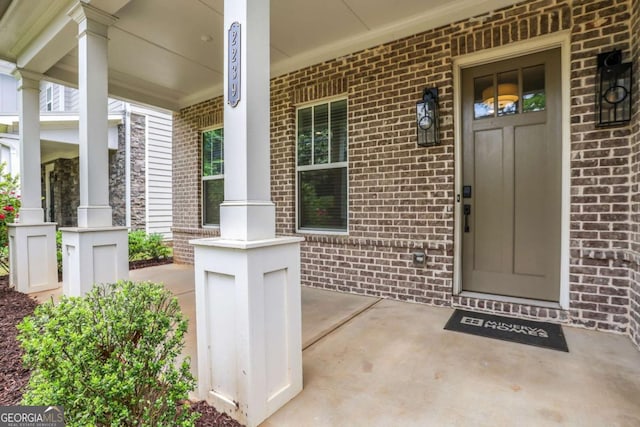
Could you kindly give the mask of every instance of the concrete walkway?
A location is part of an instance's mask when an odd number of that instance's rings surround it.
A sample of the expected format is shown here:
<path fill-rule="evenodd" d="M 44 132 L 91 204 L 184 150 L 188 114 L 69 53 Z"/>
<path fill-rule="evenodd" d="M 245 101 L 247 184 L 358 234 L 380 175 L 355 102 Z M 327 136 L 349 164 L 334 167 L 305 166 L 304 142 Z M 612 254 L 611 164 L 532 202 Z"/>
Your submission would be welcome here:
<path fill-rule="evenodd" d="M 302 287 L 304 391 L 264 422 L 263 426 L 548 426 L 640 426 L 640 353 L 625 336 L 563 327 L 571 353 L 561 352 L 447 331 L 442 328 L 454 310 L 330 292 Z M 196 371 L 195 315 L 192 266 L 167 265 L 131 271 L 131 280 L 162 282 L 177 295 L 186 315 L 191 319 L 185 352 L 192 357 L 192 371 Z"/>

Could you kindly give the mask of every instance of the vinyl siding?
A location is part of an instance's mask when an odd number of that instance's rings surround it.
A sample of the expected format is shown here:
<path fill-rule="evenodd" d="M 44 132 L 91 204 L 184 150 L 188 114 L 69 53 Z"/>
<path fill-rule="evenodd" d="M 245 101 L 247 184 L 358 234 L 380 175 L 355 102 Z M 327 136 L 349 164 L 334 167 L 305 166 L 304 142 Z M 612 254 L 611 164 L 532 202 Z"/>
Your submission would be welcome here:
<path fill-rule="evenodd" d="M 138 106 L 132 106 L 132 112 L 147 115 L 146 183 L 147 187 L 146 214 L 147 218 L 146 225 L 147 233 L 160 233 L 167 239 L 172 239 L 171 229 L 172 225 L 172 115 Z"/>

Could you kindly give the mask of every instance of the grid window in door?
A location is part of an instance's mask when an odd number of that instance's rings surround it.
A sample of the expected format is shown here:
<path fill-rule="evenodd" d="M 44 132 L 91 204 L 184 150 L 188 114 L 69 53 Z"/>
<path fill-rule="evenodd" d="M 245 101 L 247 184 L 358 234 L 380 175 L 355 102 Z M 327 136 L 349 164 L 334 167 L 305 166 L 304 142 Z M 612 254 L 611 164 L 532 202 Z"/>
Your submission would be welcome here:
<path fill-rule="evenodd" d="M 297 109 L 297 217 L 299 230 L 309 230 L 347 232 L 348 199 L 347 148 L 348 144 L 347 125 L 347 99 L 342 99 Z"/>
<path fill-rule="evenodd" d="M 224 199 L 224 171 L 223 148 L 224 133 L 222 128 L 207 130 L 202 133 L 202 164 L 203 218 L 203 225 L 212 225 L 216 226 L 220 224 L 220 205 Z"/>

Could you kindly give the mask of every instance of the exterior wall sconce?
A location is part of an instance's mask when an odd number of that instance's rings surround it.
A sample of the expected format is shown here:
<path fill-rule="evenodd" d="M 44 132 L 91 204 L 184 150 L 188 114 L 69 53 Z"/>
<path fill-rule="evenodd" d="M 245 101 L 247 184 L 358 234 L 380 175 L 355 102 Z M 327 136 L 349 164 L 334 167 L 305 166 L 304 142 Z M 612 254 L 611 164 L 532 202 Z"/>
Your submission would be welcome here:
<path fill-rule="evenodd" d="M 438 109 L 438 87 L 424 89 L 421 101 L 417 102 L 416 107 L 417 143 L 420 146 L 433 146 L 439 144 L 439 129 L 438 122 L 439 118 Z"/>
<path fill-rule="evenodd" d="M 631 80 L 632 72 L 632 63 L 622 63 L 622 55 L 620 50 L 613 51 L 599 54 L 597 58 L 598 67 L 596 79 L 596 127 L 602 127 L 619 126 L 627 124 L 630 120 L 631 116 L 632 84 Z"/>

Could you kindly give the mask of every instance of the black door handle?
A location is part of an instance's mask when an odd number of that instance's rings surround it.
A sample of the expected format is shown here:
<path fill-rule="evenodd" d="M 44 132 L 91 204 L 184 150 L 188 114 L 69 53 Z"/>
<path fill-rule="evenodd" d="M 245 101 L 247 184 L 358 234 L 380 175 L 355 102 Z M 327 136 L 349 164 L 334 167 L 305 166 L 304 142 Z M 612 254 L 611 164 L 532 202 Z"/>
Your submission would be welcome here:
<path fill-rule="evenodd" d="M 471 213 L 471 205 L 467 204 L 465 204 L 463 209 L 464 217 L 464 232 L 467 233 L 470 231 L 469 224 L 469 216 Z"/>

